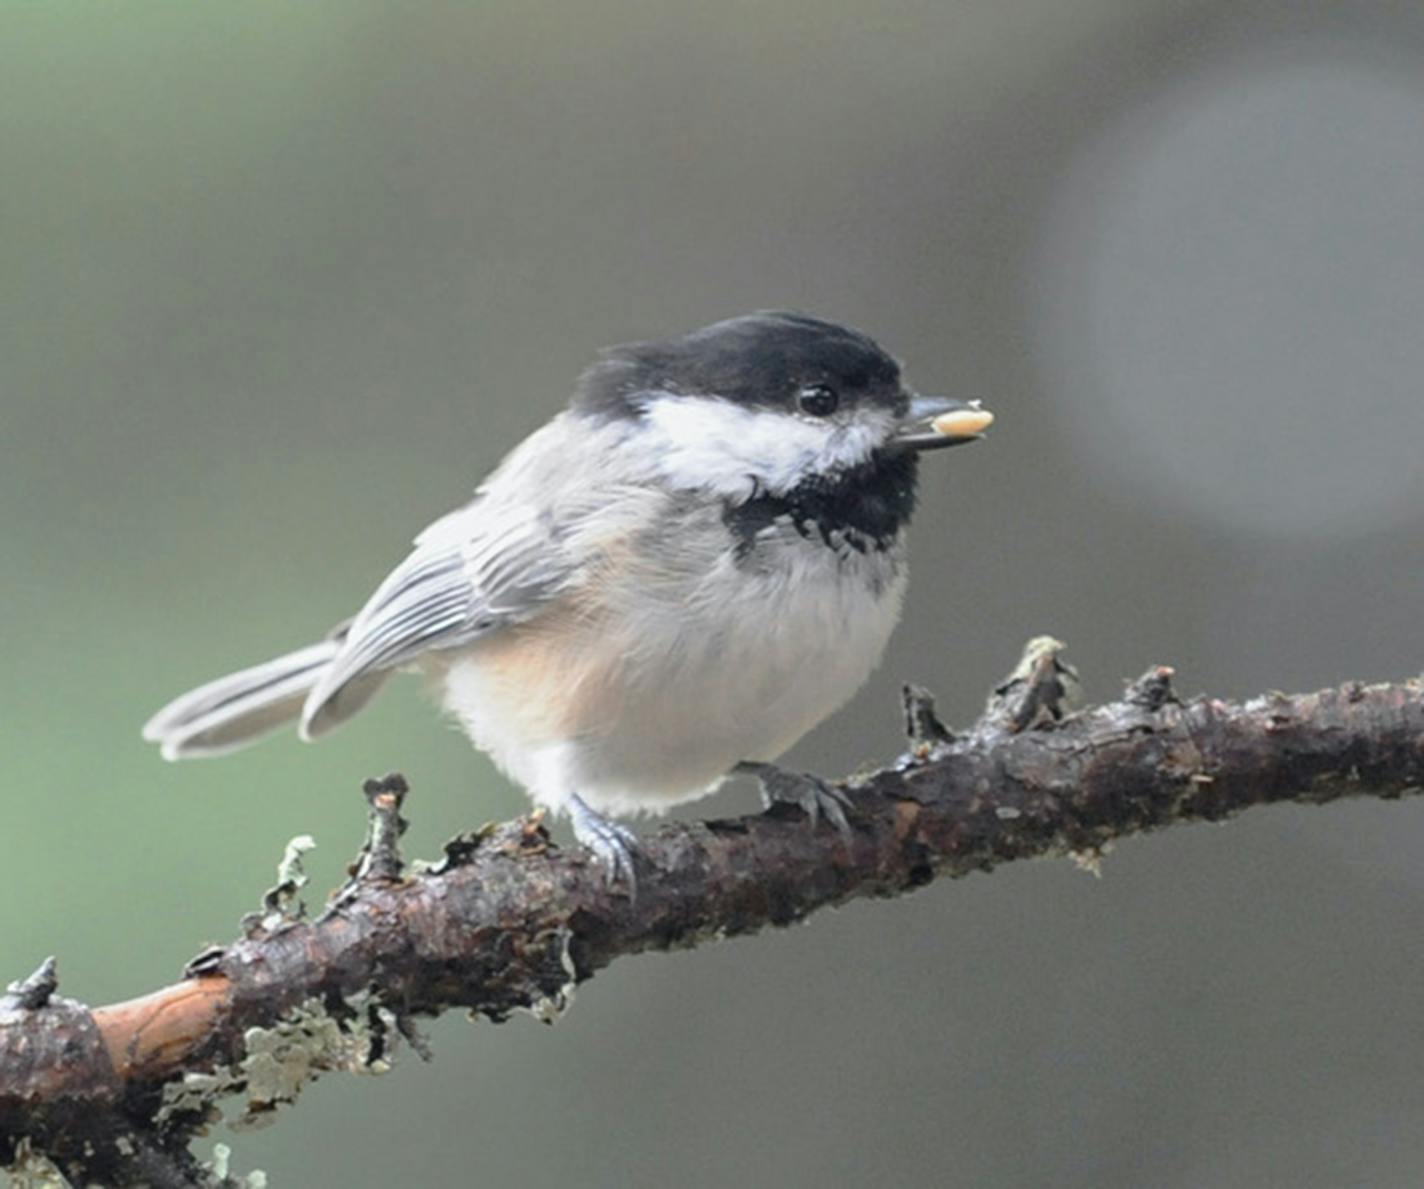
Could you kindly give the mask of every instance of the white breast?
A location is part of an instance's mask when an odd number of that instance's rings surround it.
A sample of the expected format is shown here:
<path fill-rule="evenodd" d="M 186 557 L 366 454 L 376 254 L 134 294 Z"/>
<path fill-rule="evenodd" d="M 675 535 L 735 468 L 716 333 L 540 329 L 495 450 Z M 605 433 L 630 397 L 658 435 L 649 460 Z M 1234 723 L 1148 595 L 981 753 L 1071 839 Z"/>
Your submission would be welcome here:
<path fill-rule="evenodd" d="M 657 812 L 712 791 L 739 760 L 773 760 L 851 697 L 878 662 L 900 611 L 906 575 L 900 548 L 878 553 L 838 552 L 790 533 L 756 566 L 739 565 L 730 552 L 696 547 L 661 559 L 656 569 L 627 557 L 616 559 L 617 572 L 604 576 L 602 603 L 592 615 L 567 605 L 448 657 L 441 667 L 444 701 L 480 746 L 540 803 L 559 810 L 575 792 L 596 810 L 610 813 Z M 725 528 L 709 521 L 698 528 L 725 540 Z"/>

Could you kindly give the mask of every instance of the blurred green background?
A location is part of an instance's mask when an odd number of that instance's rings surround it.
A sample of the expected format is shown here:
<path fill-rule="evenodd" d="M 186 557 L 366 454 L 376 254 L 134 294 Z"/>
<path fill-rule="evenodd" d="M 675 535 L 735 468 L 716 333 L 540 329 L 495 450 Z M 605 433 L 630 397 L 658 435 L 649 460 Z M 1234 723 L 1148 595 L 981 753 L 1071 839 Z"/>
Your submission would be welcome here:
<path fill-rule="evenodd" d="M 0 7 L 0 480 L 5 566 L 0 970 L 16 978 L 57 952 L 64 992 L 96 1003 L 150 990 L 255 905 L 289 836 L 315 834 L 314 890 L 334 886 L 362 833 L 361 778 L 399 768 L 412 779 L 410 854 L 525 804 L 406 681 L 319 748 L 285 736 L 223 761 L 166 766 L 137 736 L 144 717 L 182 688 L 309 640 L 355 608 L 422 525 L 458 502 L 516 440 L 555 411 L 593 349 L 759 307 L 793 305 L 864 327 L 902 357 L 921 389 L 984 398 L 1001 418 L 988 443 L 928 466 L 906 622 L 864 694 L 793 753 L 794 762 L 831 775 L 899 751 L 897 685 L 910 678 L 937 689 L 949 719 L 967 721 L 1030 634 L 1059 634 L 1099 699 L 1154 661 L 1176 664 L 1185 690 L 1231 695 L 1418 674 L 1424 582 L 1424 232 L 1424 11 L 1418 4 L 1043 0 L 743 3 L 153 3 Z M 1365 804 L 1281 810 L 1123 845 L 1095 881 L 1067 863 L 1040 863 L 814 918 L 806 927 L 679 955 L 629 959 L 595 979 L 557 1028 L 440 1021 L 431 1066 L 409 1058 L 384 1079 L 326 1078 L 272 1129 L 236 1140 L 238 1166 L 267 1168 L 274 1186 L 507 1185 L 1405 1186 L 1422 1179 L 1424 806 Z M 747 811 L 755 794 L 737 786 L 696 812 Z"/>

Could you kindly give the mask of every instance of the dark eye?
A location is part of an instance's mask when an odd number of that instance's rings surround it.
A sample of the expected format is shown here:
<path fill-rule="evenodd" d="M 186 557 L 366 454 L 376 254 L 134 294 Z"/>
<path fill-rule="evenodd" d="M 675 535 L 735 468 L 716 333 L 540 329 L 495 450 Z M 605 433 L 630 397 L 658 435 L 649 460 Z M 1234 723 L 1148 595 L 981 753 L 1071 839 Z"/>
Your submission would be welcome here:
<path fill-rule="evenodd" d="M 798 394 L 798 405 L 803 412 L 818 417 L 826 417 L 835 412 L 839 403 L 839 397 L 835 390 L 825 384 L 816 384 L 803 387 Z"/>

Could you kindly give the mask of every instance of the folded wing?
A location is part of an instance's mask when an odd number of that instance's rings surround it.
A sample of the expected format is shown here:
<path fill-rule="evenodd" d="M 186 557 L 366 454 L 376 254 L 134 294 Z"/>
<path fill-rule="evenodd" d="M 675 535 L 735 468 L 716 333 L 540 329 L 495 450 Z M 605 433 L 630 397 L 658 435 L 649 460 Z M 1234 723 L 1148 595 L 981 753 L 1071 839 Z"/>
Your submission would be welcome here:
<path fill-rule="evenodd" d="M 425 652 L 459 647 L 508 624 L 529 619 L 567 584 L 573 574 L 553 523 L 534 508 L 493 508 L 483 499 L 478 500 L 434 523 L 420 535 L 411 554 L 384 580 L 353 620 L 340 648 L 306 698 L 299 731 L 304 739 L 316 739 L 360 708 L 373 677 L 410 663 Z"/>

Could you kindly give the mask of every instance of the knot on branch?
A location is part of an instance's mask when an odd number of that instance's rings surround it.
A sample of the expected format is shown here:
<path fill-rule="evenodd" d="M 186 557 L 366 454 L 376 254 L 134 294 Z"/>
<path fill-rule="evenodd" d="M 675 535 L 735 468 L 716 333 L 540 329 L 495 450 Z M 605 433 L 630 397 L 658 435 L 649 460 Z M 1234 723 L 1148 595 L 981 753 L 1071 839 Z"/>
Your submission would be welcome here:
<path fill-rule="evenodd" d="M 12 982 L 8 985 L 5 994 L 0 997 L 0 1012 L 33 1011 L 47 1006 L 58 985 L 56 959 L 52 956 L 45 958 L 38 968 L 25 979 Z"/>
<path fill-rule="evenodd" d="M 368 779 L 362 787 L 369 807 L 367 836 L 361 852 L 351 870 L 352 881 L 357 884 L 370 881 L 398 881 L 405 865 L 400 852 L 399 840 L 410 824 L 401 815 L 401 808 L 410 786 L 402 774 L 393 773 L 379 779 Z"/>
<path fill-rule="evenodd" d="M 1151 668 L 1125 688 L 1124 700 L 1153 714 L 1169 703 L 1179 703 L 1172 683 L 1176 670 L 1170 666 L 1159 665 Z"/>
<path fill-rule="evenodd" d="M 904 717 L 905 731 L 918 758 L 925 759 L 937 745 L 951 742 L 955 739 L 952 732 L 937 716 L 934 696 L 927 688 L 914 684 L 905 684 L 902 688 L 902 705 Z"/>

